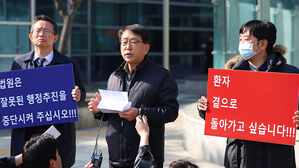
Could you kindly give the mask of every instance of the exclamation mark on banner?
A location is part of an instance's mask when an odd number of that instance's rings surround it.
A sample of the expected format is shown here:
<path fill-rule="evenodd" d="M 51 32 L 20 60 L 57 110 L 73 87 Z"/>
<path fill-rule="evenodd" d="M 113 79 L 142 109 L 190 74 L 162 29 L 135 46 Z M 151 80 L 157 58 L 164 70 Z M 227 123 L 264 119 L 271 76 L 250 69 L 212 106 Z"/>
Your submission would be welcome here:
<path fill-rule="evenodd" d="M 72 117 L 73 117 L 72 111 L 70 109 L 69 111 L 69 116 Z"/>
<path fill-rule="evenodd" d="M 72 109 L 74 116 L 74 117 L 78 117 L 76 115 L 76 109 L 74 109 L 73 111 Z"/>
<path fill-rule="evenodd" d="M 291 132 L 289 133 L 294 135 L 290 136 L 291 137 L 295 137 L 295 134 L 296 128 L 292 128 L 292 134 Z"/>
<path fill-rule="evenodd" d="M 292 128 L 290 128 L 290 131 L 289 131 L 289 127 L 286 127 L 286 137 L 289 137 L 288 133 L 290 132 L 291 133 Z M 291 137 L 291 134 L 290 137 Z M 289 132 L 288 132 L 289 131 Z"/>
<path fill-rule="evenodd" d="M 74 118 L 75 117 L 73 108 L 71 111 L 72 113 L 72 117 Z"/>

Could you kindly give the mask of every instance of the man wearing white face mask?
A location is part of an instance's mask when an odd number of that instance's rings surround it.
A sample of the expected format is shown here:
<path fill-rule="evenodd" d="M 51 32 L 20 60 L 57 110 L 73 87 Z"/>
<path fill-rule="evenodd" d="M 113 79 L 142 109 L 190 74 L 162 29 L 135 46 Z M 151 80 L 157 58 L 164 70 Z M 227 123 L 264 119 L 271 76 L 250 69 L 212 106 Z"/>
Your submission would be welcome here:
<path fill-rule="evenodd" d="M 262 50 L 260 50 L 257 52 L 256 53 L 253 49 L 253 45 L 257 45 L 262 41 L 259 41 L 255 43 L 245 43 L 241 41 L 241 40 L 240 38 L 239 47 L 239 51 L 242 57 L 246 60 L 248 60 L 258 53 L 258 52 Z"/>
<path fill-rule="evenodd" d="M 257 20 L 252 20 L 242 25 L 239 32 L 240 36 L 239 51 L 243 58 L 231 68 L 237 70 L 261 71 L 270 72 L 299 73 L 299 69 L 297 67 L 287 64 L 285 59 L 280 52 L 273 51 L 273 46 L 276 40 L 276 29 L 274 23 Z M 294 147 L 293 146 L 251 141 L 228 138 L 226 148 L 224 166 L 227 168 L 281 168 L 283 167 L 288 168 L 296 168 Z M 197 107 L 199 111 L 199 115 L 205 119 L 205 112 L 207 109 L 207 100 L 205 97 L 201 97 L 198 101 Z M 297 127 L 299 126 L 299 112 L 296 110 L 293 120 Z"/>

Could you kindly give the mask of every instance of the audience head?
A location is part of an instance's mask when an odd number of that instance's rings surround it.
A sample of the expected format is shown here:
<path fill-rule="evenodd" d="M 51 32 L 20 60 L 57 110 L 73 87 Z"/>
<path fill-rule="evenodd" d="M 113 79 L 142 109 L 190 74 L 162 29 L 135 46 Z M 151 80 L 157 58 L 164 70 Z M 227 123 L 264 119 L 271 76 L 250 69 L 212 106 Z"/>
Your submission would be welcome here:
<path fill-rule="evenodd" d="M 27 141 L 23 147 L 23 153 L 22 159 L 23 157 L 23 163 L 26 168 L 61 168 L 61 159 L 58 153 L 58 148 L 57 143 L 54 137 L 48 134 L 32 137 L 29 141 Z"/>
<path fill-rule="evenodd" d="M 182 159 L 178 159 L 180 160 L 172 161 L 174 162 L 170 163 L 169 168 L 198 168 L 198 166 L 194 164 L 189 161 Z"/>

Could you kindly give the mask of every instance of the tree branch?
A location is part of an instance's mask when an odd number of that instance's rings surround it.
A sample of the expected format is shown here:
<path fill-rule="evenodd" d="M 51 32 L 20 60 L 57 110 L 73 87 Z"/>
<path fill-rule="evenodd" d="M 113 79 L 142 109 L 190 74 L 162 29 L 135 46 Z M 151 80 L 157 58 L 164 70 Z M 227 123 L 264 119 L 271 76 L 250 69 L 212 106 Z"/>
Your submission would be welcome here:
<path fill-rule="evenodd" d="M 71 0 L 70 3 L 70 4 L 72 8 L 69 14 L 70 14 L 71 17 L 73 17 L 77 11 L 83 1 L 84 0 Z"/>
<path fill-rule="evenodd" d="M 66 8 L 63 7 L 62 2 L 61 0 L 53 0 L 57 10 L 58 10 L 58 12 L 62 17 L 66 17 L 64 16 L 68 15 L 68 13 L 66 9 Z"/>

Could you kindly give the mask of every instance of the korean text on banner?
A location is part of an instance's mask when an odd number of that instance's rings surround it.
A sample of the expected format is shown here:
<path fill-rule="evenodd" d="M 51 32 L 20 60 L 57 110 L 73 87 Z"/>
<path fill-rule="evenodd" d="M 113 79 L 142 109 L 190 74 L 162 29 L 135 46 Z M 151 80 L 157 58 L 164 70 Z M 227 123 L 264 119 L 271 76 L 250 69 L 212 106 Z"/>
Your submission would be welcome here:
<path fill-rule="evenodd" d="M 77 109 L 77 105 L 71 96 L 71 92 L 74 87 L 73 69 L 72 64 L 66 64 L 64 65 L 59 65 L 40 68 L 2 72 L 0 74 L 0 118 L 1 120 L 0 129 L 4 129 L 26 127 L 59 123 L 78 121 Z"/>
<path fill-rule="evenodd" d="M 256 141 L 291 145 L 295 145 L 296 131 L 296 127 L 293 121 L 294 112 L 298 110 L 298 98 L 299 78 L 298 74 L 275 73 L 265 72 L 257 72 L 233 70 L 229 70 L 209 69 L 208 80 L 208 93 L 207 97 L 208 101 L 208 109 L 206 113 L 205 126 L 205 135 L 209 135 Z"/>

